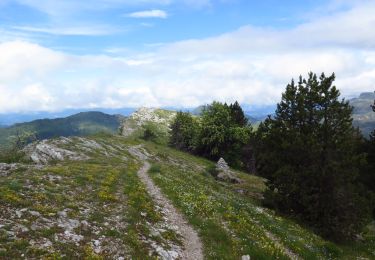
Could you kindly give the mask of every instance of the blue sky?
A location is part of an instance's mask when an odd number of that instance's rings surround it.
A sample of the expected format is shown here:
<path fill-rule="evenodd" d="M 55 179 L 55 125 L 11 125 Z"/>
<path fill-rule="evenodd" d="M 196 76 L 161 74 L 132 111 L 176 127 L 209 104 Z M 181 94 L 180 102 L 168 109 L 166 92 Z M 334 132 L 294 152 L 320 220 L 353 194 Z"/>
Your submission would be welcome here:
<path fill-rule="evenodd" d="M 214 100 L 229 101 L 239 100 L 242 104 L 262 106 L 278 102 L 281 93 L 290 79 L 310 71 L 331 73 L 337 72 L 337 85 L 345 97 L 364 91 L 374 91 L 375 73 L 375 15 L 375 1 L 357 0 L 288 0 L 284 1 L 270 0 L 259 1 L 247 0 L 99 0 L 95 1 L 55 0 L 0 0 L 0 83 L 0 113 L 21 112 L 39 110 L 55 111 L 70 108 L 88 108 L 105 107 L 112 108 L 142 106 L 172 106 L 191 107 Z"/>
<path fill-rule="evenodd" d="M 53 1 L 33 1 L 21 1 L 4 1 L 1 7 L 0 16 L 3 28 L 16 33 L 25 33 L 37 42 L 54 49 L 59 49 L 78 54 L 99 53 L 112 48 L 119 48 L 135 50 L 143 50 L 149 46 L 154 44 L 210 37 L 235 30 L 245 25 L 279 28 L 290 27 L 306 20 L 305 15 L 313 15 L 325 1 L 301 1 L 289 0 L 281 2 L 276 0 L 255 1 L 247 0 L 198 1 L 142 1 L 138 4 L 125 4 L 133 1 L 96 1 L 86 1 L 87 5 L 74 3 L 79 1 L 65 0 Z M 153 10 L 166 15 L 162 16 L 152 15 L 136 18 L 130 14 Z"/>

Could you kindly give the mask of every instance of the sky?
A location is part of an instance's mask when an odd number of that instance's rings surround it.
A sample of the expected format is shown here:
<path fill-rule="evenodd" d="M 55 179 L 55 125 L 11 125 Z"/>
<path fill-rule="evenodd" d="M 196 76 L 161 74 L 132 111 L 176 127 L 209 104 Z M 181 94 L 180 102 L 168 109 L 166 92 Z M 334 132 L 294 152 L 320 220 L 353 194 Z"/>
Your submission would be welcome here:
<path fill-rule="evenodd" d="M 159 107 L 176 107 L 187 108 L 209 103 L 215 100 L 229 102 L 237 101 L 246 106 L 268 106 L 278 102 L 285 87 L 291 80 L 312 71 L 316 73 L 337 74 L 335 84 L 346 99 L 360 93 L 375 90 L 375 0 L 215 0 L 10 0 L 0 0 L 0 113 L 14 113 L 38 111 L 60 111 L 66 109 L 88 108 Z"/>

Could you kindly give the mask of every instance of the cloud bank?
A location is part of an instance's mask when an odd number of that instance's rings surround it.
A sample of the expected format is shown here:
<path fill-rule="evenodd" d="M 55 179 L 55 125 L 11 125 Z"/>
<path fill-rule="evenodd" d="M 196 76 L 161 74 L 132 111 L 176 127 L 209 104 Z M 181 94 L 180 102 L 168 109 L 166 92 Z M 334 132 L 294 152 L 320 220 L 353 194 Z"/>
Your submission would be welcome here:
<path fill-rule="evenodd" d="M 337 12 L 329 16 L 319 17 L 289 29 L 274 29 L 250 26 L 245 26 L 235 31 L 205 39 L 194 39 L 157 45 L 146 52 L 129 55 L 89 55 L 79 56 L 57 51 L 26 41 L 4 41 L 0 45 L 0 113 L 40 110 L 58 110 L 66 108 L 89 108 L 106 107 L 111 108 L 149 106 L 176 106 L 191 107 L 217 100 L 230 102 L 237 100 L 243 104 L 260 105 L 272 104 L 278 101 L 285 86 L 292 79 L 311 71 L 315 72 L 336 73 L 337 77 L 336 85 L 344 95 L 349 96 L 364 91 L 375 91 L 375 15 L 375 4 L 367 2 L 343 11 Z"/>

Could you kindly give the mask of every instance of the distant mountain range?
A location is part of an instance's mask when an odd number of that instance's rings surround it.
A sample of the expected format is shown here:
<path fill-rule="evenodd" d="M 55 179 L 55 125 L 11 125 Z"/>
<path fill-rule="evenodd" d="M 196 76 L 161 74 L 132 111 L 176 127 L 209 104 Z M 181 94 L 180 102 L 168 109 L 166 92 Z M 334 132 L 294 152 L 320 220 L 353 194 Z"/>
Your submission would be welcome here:
<path fill-rule="evenodd" d="M 46 112 L 40 112 L 32 114 L 14 114 L 0 115 L 0 146 L 8 144 L 11 139 L 18 133 L 26 132 L 31 133 L 35 133 L 38 139 L 42 139 L 60 136 L 83 136 L 100 132 L 102 131 L 112 133 L 117 132 L 121 122 L 126 117 L 136 110 L 132 108 L 124 108 L 120 109 L 100 109 L 100 112 L 87 111 L 74 114 L 78 110 L 66 110 L 58 113 Z M 360 93 L 358 98 L 353 98 L 349 100 L 350 104 L 354 107 L 353 114 L 353 125 L 359 127 L 364 136 L 368 136 L 375 128 L 375 114 L 371 108 L 375 98 L 375 93 L 372 92 Z M 267 106 L 259 107 L 243 106 L 246 115 L 252 125 L 256 127 L 269 114 L 273 114 L 276 106 Z M 192 109 L 184 109 L 198 116 L 201 113 L 203 106 Z M 170 110 L 180 110 L 171 108 Z M 37 119 L 39 118 L 49 118 L 47 119 Z M 32 122 L 20 123 L 26 121 Z"/>
<path fill-rule="evenodd" d="M 18 123 L 9 127 L 0 128 L 0 146 L 9 144 L 10 141 L 19 133 L 34 133 L 37 139 L 43 139 L 61 136 L 84 136 L 100 132 L 115 133 L 117 132 L 121 122 L 125 117 L 121 115 L 111 115 L 100 112 L 82 112 L 77 114 L 63 118 L 49 119 L 41 119 L 25 123 Z"/>
<path fill-rule="evenodd" d="M 359 95 L 359 97 L 353 98 L 349 100 L 350 105 L 353 106 L 353 122 L 354 126 L 359 127 L 360 130 L 365 137 L 368 137 L 371 132 L 375 129 L 375 114 L 372 110 L 371 106 L 375 99 L 375 92 L 364 92 Z M 244 108 L 245 113 L 252 125 L 256 126 L 267 117 L 268 114 L 273 115 L 277 106 L 267 106 L 258 109 L 256 108 L 251 110 Z"/>
<path fill-rule="evenodd" d="M 366 93 L 361 93 L 359 97 L 358 98 L 354 98 L 349 100 L 350 104 L 354 107 L 353 114 L 353 123 L 354 125 L 359 127 L 364 136 L 368 136 L 375 128 L 375 114 L 372 110 L 371 105 L 373 104 L 375 97 L 375 93 L 373 92 L 364 92 Z"/>
<path fill-rule="evenodd" d="M 41 111 L 37 112 L 27 113 L 18 113 L 0 114 L 0 127 L 10 126 L 17 123 L 21 123 L 28 122 L 39 119 L 52 119 L 63 118 L 77 114 L 81 112 L 90 112 L 94 109 L 84 108 L 81 109 L 67 109 L 62 111 L 56 112 Z M 103 108 L 98 108 L 94 110 L 96 111 L 108 114 L 117 114 L 127 116 L 134 112 L 137 109 L 133 108 L 121 108 L 117 109 Z"/>

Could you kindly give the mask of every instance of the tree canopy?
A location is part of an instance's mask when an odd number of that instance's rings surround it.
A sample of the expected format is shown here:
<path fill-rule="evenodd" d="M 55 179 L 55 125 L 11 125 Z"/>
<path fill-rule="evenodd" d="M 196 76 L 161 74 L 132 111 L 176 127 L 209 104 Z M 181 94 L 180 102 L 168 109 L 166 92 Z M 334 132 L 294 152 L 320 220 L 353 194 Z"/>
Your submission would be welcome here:
<path fill-rule="evenodd" d="M 310 224 L 324 235 L 336 239 L 350 238 L 359 230 L 366 221 L 368 214 L 368 209 L 365 198 L 361 195 L 357 181 L 359 164 L 363 155 L 357 153 L 361 138 L 359 133 L 352 125 L 352 108 L 346 100 L 339 100 L 340 93 L 333 84 L 335 77 L 334 73 L 328 77 L 323 74 L 318 78 L 316 74 L 310 73 L 307 79 L 300 77 L 298 83 L 292 82 L 288 84 L 280 102 L 277 106 L 275 117 L 268 117 L 260 126 L 257 133 L 258 140 L 256 153 L 258 173 L 269 179 L 269 187 L 268 198 L 270 203 L 283 212 L 294 216 Z"/>
<path fill-rule="evenodd" d="M 214 102 L 204 107 L 200 118 L 194 118 L 190 113 L 179 112 L 171 126 L 171 136 L 170 141 L 171 145 L 179 149 L 192 152 L 213 160 L 217 160 L 222 156 L 231 166 L 241 168 L 246 163 L 242 160 L 245 146 L 249 143 L 251 128 L 241 107 L 238 102 L 229 105 L 218 102 Z"/>

